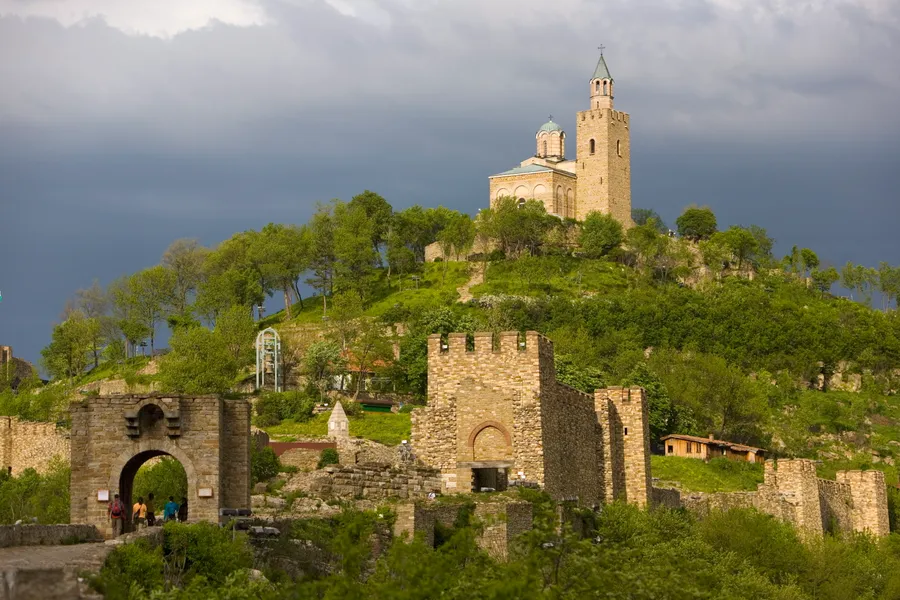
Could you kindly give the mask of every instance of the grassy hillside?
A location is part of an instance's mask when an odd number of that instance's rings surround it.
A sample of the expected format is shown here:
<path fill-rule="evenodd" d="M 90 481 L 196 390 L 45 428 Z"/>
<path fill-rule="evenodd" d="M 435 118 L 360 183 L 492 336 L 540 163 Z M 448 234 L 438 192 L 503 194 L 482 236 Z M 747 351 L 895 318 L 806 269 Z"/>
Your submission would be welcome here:
<path fill-rule="evenodd" d="M 735 461 L 722 458 L 715 458 L 707 462 L 697 459 L 677 457 L 651 456 L 652 477 L 659 480 L 658 485 L 664 486 L 668 483 L 677 482 L 682 490 L 702 492 L 719 492 L 752 491 L 763 481 L 763 466 L 759 464 Z"/>
<path fill-rule="evenodd" d="M 350 435 L 369 439 L 379 443 L 392 446 L 399 445 L 402 440 L 408 440 L 410 436 L 410 415 L 406 413 L 365 413 L 359 417 L 349 417 L 350 425 Z M 322 413 L 305 422 L 298 422 L 288 419 L 277 425 L 265 428 L 268 434 L 279 441 L 291 441 L 299 437 L 323 437 L 327 435 L 327 424 L 330 413 Z"/>

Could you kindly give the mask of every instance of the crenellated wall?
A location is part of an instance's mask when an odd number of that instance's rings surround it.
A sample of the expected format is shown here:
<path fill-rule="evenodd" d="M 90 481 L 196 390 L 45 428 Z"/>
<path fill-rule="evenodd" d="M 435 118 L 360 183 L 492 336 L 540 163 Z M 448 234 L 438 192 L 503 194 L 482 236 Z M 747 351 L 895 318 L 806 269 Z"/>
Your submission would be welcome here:
<path fill-rule="evenodd" d="M 0 468 L 14 475 L 20 475 L 25 469 L 32 468 L 41 473 L 46 472 L 53 458 L 60 458 L 68 463 L 70 455 L 70 439 L 69 432 L 60 428 L 54 423 L 22 421 L 15 417 L 0 417 Z"/>
<path fill-rule="evenodd" d="M 590 506 L 620 498 L 644 506 L 649 500 L 649 424 L 645 394 L 640 388 L 611 388 L 597 391 L 593 397 L 556 381 L 552 342 L 536 332 L 503 332 L 496 338 L 489 332 L 478 332 L 471 336 L 456 332 L 445 338 L 433 334 L 428 341 L 428 406 L 413 411 L 411 442 L 416 456 L 426 464 L 441 471 L 444 492 L 470 492 L 476 472 L 494 469 L 513 480 L 535 482 L 558 500 L 571 499 Z"/>
<path fill-rule="evenodd" d="M 879 471 L 838 471 L 835 481 L 817 478 L 814 461 L 802 459 L 777 461 L 770 460 L 765 463 L 764 481 L 755 492 L 714 493 L 684 492 L 676 489 L 652 488 L 653 505 L 671 508 L 683 507 L 703 518 L 713 511 L 723 511 L 735 508 L 754 508 L 794 525 L 804 537 L 817 537 L 827 532 L 846 534 L 853 532 L 867 532 L 877 536 L 889 535 L 887 498 L 883 472 Z"/>

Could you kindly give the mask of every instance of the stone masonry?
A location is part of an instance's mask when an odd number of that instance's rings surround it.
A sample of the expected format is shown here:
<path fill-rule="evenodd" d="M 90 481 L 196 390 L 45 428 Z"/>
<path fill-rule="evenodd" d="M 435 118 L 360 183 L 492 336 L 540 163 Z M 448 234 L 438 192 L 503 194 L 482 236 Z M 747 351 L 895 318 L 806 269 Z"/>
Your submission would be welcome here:
<path fill-rule="evenodd" d="M 803 459 L 771 461 L 765 463 L 764 483 L 754 492 L 716 493 L 693 493 L 670 489 L 652 488 L 653 504 L 672 508 L 683 507 L 702 517 L 714 510 L 726 510 L 734 508 L 755 508 L 793 525 L 806 537 L 816 537 L 828 532 L 836 533 L 867 532 L 879 537 L 889 535 L 887 498 L 884 475 L 881 471 L 838 471 L 835 481 L 817 478 L 814 461 Z"/>
<path fill-rule="evenodd" d="M 172 396 L 148 395 L 92 397 L 71 404 L 72 425 L 71 444 L 71 522 L 96 525 L 106 536 L 112 532 L 106 515 L 108 502 L 101 499 L 101 494 L 108 492 L 110 500 L 118 492 L 127 507 L 132 505 L 131 491 L 134 476 L 141 465 L 156 456 L 169 455 L 180 461 L 186 472 L 188 481 L 189 520 L 218 521 L 219 508 L 250 508 L 250 404 L 242 400 L 225 400 L 215 396 Z"/>
<path fill-rule="evenodd" d="M 435 470 L 408 465 L 397 466 L 386 463 L 370 463 L 366 464 L 337 467 L 326 467 L 324 474 L 318 476 L 311 486 L 311 492 L 324 497 L 381 499 L 394 498 L 409 499 L 424 498 L 431 492 L 439 492 L 441 487 L 440 473 Z"/>
<path fill-rule="evenodd" d="M 32 468 L 41 473 L 45 473 L 54 457 L 68 461 L 70 450 L 69 432 L 52 423 L 22 421 L 15 417 L 0 417 L 0 469 L 13 475 L 20 475 L 25 469 Z"/>
<path fill-rule="evenodd" d="M 524 480 L 539 484 L 557 500 L 575 500 L 588 507 L 619 498 L 643 506 L 650 499 L 649 454 L 649 428 L 645 394 L 641 388 L 610 388 L 587 395 L 556 381 L 552 342 L 535 332 L 503 332 L 496 341 L 490 332 L 478 332 L 468 342 L 466 333 L 452 333 L 445 341 L 437 334 L 428 339 L 428 405 L 412 412 L 412 447 L 418 459 L 441 472 L 443 492 L 470 493 L 482 471 L 496 471 L 500 480 Z"/>

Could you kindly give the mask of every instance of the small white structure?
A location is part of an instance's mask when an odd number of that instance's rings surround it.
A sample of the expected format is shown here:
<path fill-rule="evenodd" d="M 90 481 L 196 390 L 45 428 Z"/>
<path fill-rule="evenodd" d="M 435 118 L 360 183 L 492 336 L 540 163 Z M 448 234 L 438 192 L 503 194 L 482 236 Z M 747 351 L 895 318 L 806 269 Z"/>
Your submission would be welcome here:
<path fill-rule="evenodd" d="M 272 328 L 268 328 L 258 333 L 256 341 L 256 390 L 262 389 L 266 384 L 268 378 L 277 393 L 283 391 L 283 377 L 280 371 L 281 353 L 280 335 Z"/>
<path fill-rule="evenodd" d="M 340 401 L 336 401 L 328 422 L 328 437 L 335 439 L 350 439 L 349 428 L 349 421 Z"/>

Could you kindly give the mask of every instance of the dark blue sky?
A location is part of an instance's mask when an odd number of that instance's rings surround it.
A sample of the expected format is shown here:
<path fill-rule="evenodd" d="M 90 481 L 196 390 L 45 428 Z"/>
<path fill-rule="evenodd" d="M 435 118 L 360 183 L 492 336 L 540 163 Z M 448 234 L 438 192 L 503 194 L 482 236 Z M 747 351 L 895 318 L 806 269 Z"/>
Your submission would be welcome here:
<path fill-rule="evenodd" d="M 166 246 L 177 237 L 194 237 L 211 246 L 235 232 L 275 222 L 305 222 L 318 201 L 349 197 L 367 188 L 381 193 L 396 207 L 441 204 L 472 213 L 487 203 L 487 175 L 511 167 L 534 152 L 534 132 L 550 112 L 570 134 L 568 153 L 574 154 L 574 113 L 587 107 L 587 85 L 601 40 L 617 87 L 616 108 L 631 113 L 633 205 L 657 209 L 670 225 L 686 204 L 709 204 L 723 225 L 753 223 L 768 228 L 782 254 L 793 244 L 811 247 L 828 263 L 900 264 L 898 173 L 900 169 L 900 74 L 895 66 L 900 44 L 898 4 L 858 1 L 781 4 L 755 1 L 660 2 L 561 0 L 551 12 L 546 3 L 498 0 L 487 6 L 473 0 L 375 0 L 197 1 L 190 12 L 174 1 L 148 13 L 145 0 L 112 7 L 102 0 L 72 0 L 76 15 L 53 2 L 0 0 L 0 276 L 0 344 L 12 345 L 16 355 L 36 362 L 68 297 L 97 278 L 102 283 L 157 263 Z"/>

